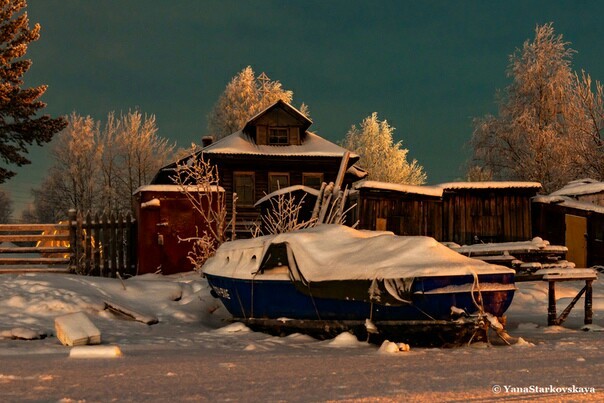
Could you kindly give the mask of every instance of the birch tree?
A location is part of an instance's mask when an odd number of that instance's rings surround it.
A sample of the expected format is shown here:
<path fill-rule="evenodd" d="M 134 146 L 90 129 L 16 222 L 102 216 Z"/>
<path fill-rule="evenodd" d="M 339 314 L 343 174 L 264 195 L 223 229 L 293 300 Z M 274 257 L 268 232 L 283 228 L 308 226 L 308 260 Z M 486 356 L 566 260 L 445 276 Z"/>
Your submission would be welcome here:
<path fill-rule="evenodd" d="M 363 120 L 358 128 L 354 125 L 349 130 L 343 143 L 344 147 L 360 156 L 359 165 L 368 171 L 370 179 L 379 181 L 403 184 L 410 184 L 417 185 L 426 183 L 427 176 L 422 166 L 415 160 L 408 161 L 408 149 L 402 148 L 402 141 L 394 143 L 392 134 L 395 128 L 389 125 L 386 120 L 379 121 L 377 111 Z"/>
<path fill-rule="evenodd" d="M 230 81 L 214 106 L 212 111 L 208 116 L 208 130 L 217 140 L 242 129 L 248 120 L 278 100 L 291 104 L 293 99 L 293 91 L 285 90 L 280 82 L 271 80 L 262 72 L 257 78 L 252 68 L 248 65 Z M 300 108 L 305 115 L 309 116 L 308 105 L 302 104 Z"/>
<path fill-rule="evenodd" d="M 580 174 L 579 164 L 573 151 L 573 143 L 581 137 L 579 127 L 584 125 L 583 113 L 577 103 L 576 78 L 571 68 L 572 57 L 575 52 L 564 39 L 562 35 L 556 35 L 552 23 L 536 27 L 534 40 L 525 43 L 511 55 L 507 74 L 513 81 L 498 98 L 499 111 L 497 116 L 488 115 L 474 120 L 474 128 L 471 144 L 473 151 L 473 164 L 491 171 L 495 179 L 539 181 L 547 192 L 555 190 Z"/>

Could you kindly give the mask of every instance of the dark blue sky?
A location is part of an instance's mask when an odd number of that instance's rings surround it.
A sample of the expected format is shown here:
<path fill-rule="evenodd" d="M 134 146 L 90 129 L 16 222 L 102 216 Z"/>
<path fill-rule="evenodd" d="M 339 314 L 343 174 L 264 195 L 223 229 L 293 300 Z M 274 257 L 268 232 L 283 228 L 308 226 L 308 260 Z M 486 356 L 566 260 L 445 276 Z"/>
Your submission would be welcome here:
<path fill-rule="evenodd" d="M 48 84 L 46 113 L 57 115 L 75 112 L 104 120 L 108 112 L 138 107 L 144 112 L 156 114 L 160 135 L 177 141 L 180 147 L 198 141 L 206 132 L 206 116 L 229 80 L 248 64 L 259 74 L 262 70 L 294 92 L 294 104 L 308 103 L 314 123 L 310 129 L 335 142 L 344 137 L 349 127 L 375 111 L 396 128 L 395 136 L 426 169 L 430 184 L 461 178 L 460 166 L 469 155 L 464 148 L 472 133 L 471 118 L 495 112 L 494 92 L 510 83 L 505 74 L 509 55 L 534 35 L 535 25 L 550 22 L 579 53 L 574 57 L 574 70 L 586 69 L 595 79 L 603 80 L 604 2 L 588 1 L 329 1 L 83 0 L 29 0 L 29 21 L 42 24 L 41 39 L 29 47 L 28 56 L 35 62 L 26 76 L 27 85 Z M 48 168 L 47 148 L 32 151 L 33 164 L 19 169 L 17 177 L 1 187 L 10 191 L 17 206 L 28 199 L 30 186 L 35 186 Z"/>

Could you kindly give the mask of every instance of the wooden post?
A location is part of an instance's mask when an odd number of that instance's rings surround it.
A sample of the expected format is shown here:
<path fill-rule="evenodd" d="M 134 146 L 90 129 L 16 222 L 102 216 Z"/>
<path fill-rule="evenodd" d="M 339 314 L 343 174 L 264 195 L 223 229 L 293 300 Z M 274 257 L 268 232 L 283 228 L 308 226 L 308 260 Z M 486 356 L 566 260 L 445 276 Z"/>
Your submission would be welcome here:
<path fill-rule="evenodd" d="M 124 219 L 121 213 L 118 216 L 118 226 L 117 231 L 118 239 L 117 237 L 118 257 L 118 264 L 116 270 L 120 273 L 124 273 L 125 269 L 124 260 L 124 250 L 125 246 L 124 237 Z"/>
<path fill-rule="evenodd" d="M 350 156 L 350 152 L 349 151 L 345 151 L 342 158 L 335 184 L 335 189 L 340 189 L 343 183 L 345 174 L 347 170 L 349 160 Z"/>
<path fill-rule="evenodd" d="M 555 291 L 555 281 L 549 281 L 548 298 L 548 326 L 558 325 L 557 324 L 556 300 Z"/>
<path fill-rule="evenodd" d="M 94 275 L 102 276 L 103 275 L 101 270 L 99 242 L 100 238 L 99 221 L 99 215 L 97 211 L 94 218 L 94 228 L 91 228 L 92 234 L 94 241 Z"/>
<path fill-rule="evenodd" d="M 77 213 L 75 209 L 71 209 L 68 211 L 69 231 L 69 237 L 70 253 L 69 251 L 70 258 L 69 269 L 74 272 L 76 267 L 77 261 Z"/>
<path fill-rule="evenodd" d="M 107 214 L 103 213 L 101 221 L 102 231 L 102 243 L 99 241 L 101 243 L 100 247 L 102 248 L 103 264 L 103 269 L 104 275 L 108 275 L 109 271 L 109 261 L 110 245 L 109 226 Z"/>
<path fill-rule="evenodd" d="M 126 217 L 126 233 L 125 235 L 127 244 L 126 255 L 126 270 L 129 275 L 135 275 L 137 271 L 135 267 L 136 263 L 134 257 L 136 256 L 137 248 L 135 238 L 136 229 L 133 224 L 132 219 L 129 212 Z"/>
<path fill-rule="evenodd" d="M 111 240 L 111 268 L 110 275 L 112 278 L 116 278 L 117 264 L 117 229 L 115 215 L 111 214 L 110 222 Z"/>
<path fill-rule="evenodd" d="M 82 264 L 81 260 L 84 254 L 83 251 L 83 246 L 85 246 L 84 240 L 83 222 L 83 218 L 81 212 L 77 212 L 77 221 L 76 236 L 77 238 L 75 247 L 76 253 L 76 268 L 80 273 L 82 269 Z"/>
<path fill-rule="evenodd" d="M 92 220 L 90 212 L 86 213 L 85 232 L 85 262 L 84 266 L 85 272 L 84 274 L 88 275 L 91 273 L 92 261 L 92 235 L 91 231 L 92 227 Z"/>
<path fill-rule="evenodd" d="M 233 192 L 232 207 L 232 216 L 231 223 L 232 227 L 231 232 L 232 230 L 231 236 L 231 240 L 235 240 L 236 238 L 236 218 L 237 214 L 236 210 L 237 194 L 236 192 Z"/>
<path fill-rule="evenodd" d="M 585 305 L 584 320 L 584 324 L 589 325 L 587 324 L 592 324 L 593 311 L 592 310 L 592 297 L 593 293 L 592 286 L 593 280 L 586 280 L 586 284 Z"/>

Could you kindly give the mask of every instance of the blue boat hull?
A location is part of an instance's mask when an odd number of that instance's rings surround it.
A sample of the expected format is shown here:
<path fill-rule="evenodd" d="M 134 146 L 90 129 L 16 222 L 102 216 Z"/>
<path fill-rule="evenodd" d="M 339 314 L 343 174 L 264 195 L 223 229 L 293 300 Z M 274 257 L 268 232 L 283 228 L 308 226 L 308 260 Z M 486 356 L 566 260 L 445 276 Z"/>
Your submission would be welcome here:
<path fill-rule="evenodd" d="M 214 291 L 218 295 L 229 312 L 236 318 L 255 318 L 278 319 L 278 318 L 324 320 L 364 320 L 370 318 L 374 321 L 406 321 L 451 320 L 451 307 L 456 307 L 470 314 L 478 311 L 471 292 L 460 290 L 465 286 L 466 290 L 474 281 L 473 276 L 430 277 L 416 278 L 413 283 L 410 303 L 404 303 L 395 306 L 342 298 L 318 298 L 299 291 L 291 281 L 283 280 L 257 280 L 237 279 L 207 274 L 208 281 Z M 509 284 L 508 288 L 481 293 L 483 310 L 498 317 L 503 315 L 510 305 L 514 294 L 512 273 L 481 275 L 479 279 L 480 283 Z M 474 291 L 474 299 L 479 299 L 478 293 Z M 346 282 L 342 281 L 342 287 L 346 287 Z M 448 288 L 448 291 L 434 291 Z"/>

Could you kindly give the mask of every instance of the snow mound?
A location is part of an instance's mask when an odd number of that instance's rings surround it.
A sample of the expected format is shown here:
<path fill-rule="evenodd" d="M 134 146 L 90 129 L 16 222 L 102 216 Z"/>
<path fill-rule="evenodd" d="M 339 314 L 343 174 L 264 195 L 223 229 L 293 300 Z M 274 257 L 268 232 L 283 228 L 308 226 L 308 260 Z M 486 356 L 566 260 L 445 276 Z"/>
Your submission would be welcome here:
<path fill-rule="evenodd" d="M 328 347 L 341 348 L 358 347 L 367 345 L 365 343 L 361 342 L 352 334 L 347 332 L 343 332 L 328 342 Z"/>
<path fill-rule="evenodd" d="M 238 322 L 236 322 L 221 328 L 214 330 L 215 333 L 220 334 L 241 333 L 246 333 L 251 332 L 251 329 L 242 323 Z"/>
<path fill-rule="evenodd" d="M 378 351 L 378 353 L 383 354 L 394 354 L 402 352 L 406 352 L 410 351 L 410 347 L 408 344 L 391 342 L 387 340 L 385 340 L 380 347 Z"/>

